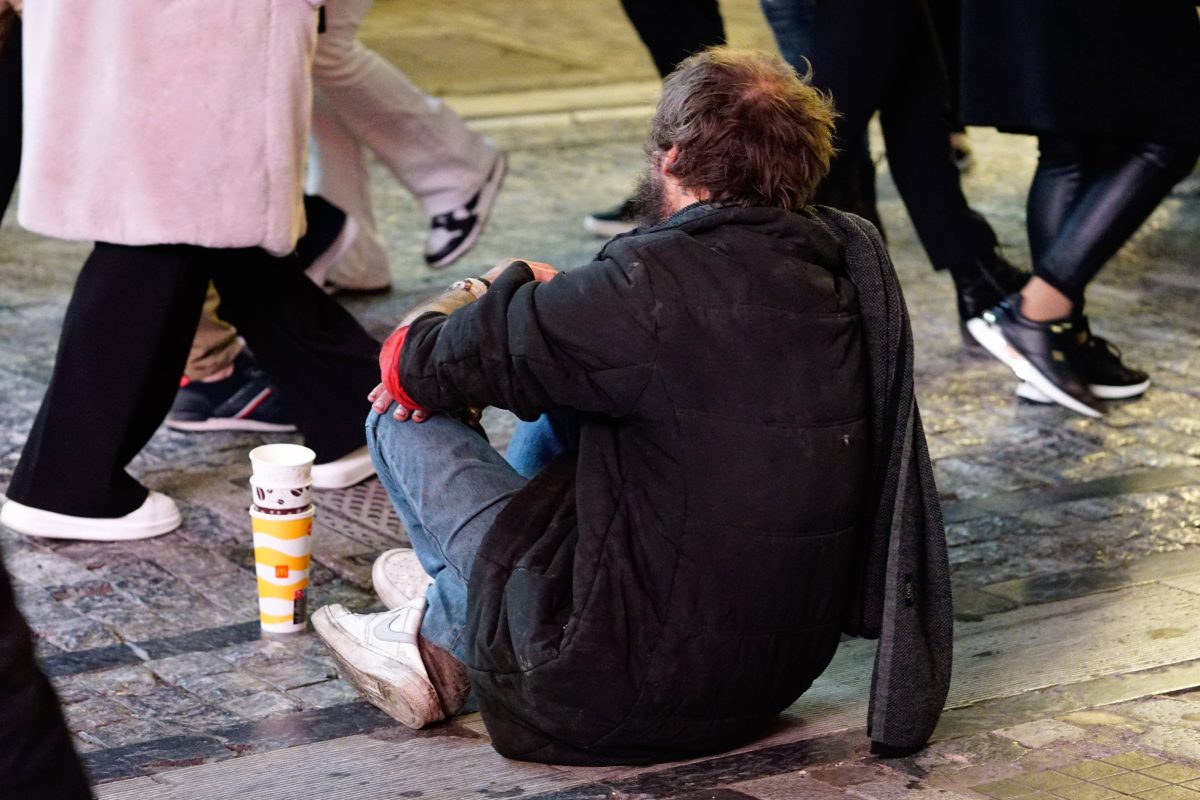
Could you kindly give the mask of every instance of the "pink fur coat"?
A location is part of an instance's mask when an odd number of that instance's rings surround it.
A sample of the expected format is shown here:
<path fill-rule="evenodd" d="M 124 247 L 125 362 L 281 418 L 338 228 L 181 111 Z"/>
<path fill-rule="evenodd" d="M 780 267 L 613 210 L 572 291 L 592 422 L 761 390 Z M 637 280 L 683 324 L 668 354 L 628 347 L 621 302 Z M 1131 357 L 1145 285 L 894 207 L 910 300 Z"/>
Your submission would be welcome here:
<path fill-rule="evenodd" d="M 136 245 L 183 243 L 215 248 L 260 246 L 278 255 L 290 251 L 303 230 L 302 187 L 311 104 L 310 66 L 317 32 L 316 3 L 306 0 L 26 0 L 24 11 L 25 126 L 18 221 L 29 230 L 59 238 Z"/>

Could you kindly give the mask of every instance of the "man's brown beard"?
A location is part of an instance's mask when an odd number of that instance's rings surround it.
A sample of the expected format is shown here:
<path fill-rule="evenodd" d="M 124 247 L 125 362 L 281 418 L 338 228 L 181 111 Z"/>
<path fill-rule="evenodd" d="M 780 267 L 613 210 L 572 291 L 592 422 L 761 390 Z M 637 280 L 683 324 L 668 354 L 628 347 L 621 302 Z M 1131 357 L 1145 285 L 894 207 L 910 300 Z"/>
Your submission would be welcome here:
<path fill-rule="evenodd" d="M 638 216 L 640 225 L 644 227 L 654 226 L 663 222 L 668 218 L 666 203 L 666 190 L 664 178 L 654 165 L 647 165 L 639 179 L 633 194 L 634 209 Z"/>

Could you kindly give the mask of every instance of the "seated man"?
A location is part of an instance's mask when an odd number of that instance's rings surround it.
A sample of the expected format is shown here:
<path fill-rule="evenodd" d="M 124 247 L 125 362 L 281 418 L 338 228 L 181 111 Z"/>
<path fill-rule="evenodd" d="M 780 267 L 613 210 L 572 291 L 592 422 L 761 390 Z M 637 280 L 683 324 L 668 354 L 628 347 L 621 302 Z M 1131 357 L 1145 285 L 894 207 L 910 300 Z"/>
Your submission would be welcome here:
<path fill-rule="evenodd" d="M 349 679 L 369 700 L 408 726 L 418 728 L 459 712 L 473 689 L 497 751 L 514 758 L 572 764 L 645 763 L 728 749 L 762 732 L 827 667 L 843 630 L 874 635 L 901 619 L 905 640 L 880 657 L 894 689 L 906 680 L 937 719 L 948 678 L 948 656 L 911 643 L 949 634 L 948 590 L 925 595 L 925 574 L 945 578 L 940 521 L 920 515 L 937 501 L 926 473 L 905 472 L 908 463 L 929 467 L 911 397 L 911 343 L 893 275 L 884 359 L 888 397 L 873 398 L 873 322 L 864 319 L 838 220 L 854 228 L 852 218 L 805 208 L 831 157 L 831 105 L 774 55 L 716 48 L 688 59 L 668 79 L 651 130 L 650 167 L 639 193 L 648 225 L 609 242 L 592 264 L 566 272 L 520 261 L 460 284 L 404 320 L 381 353 L 382 378 L 367 425 L 371 453 L 424 569 L 435 579 L 424 595 L 389 612 L 358 616 L 336 605 L 314 614 L 314 624 Z M 907 566 L 893 596 L 880 597 L 892 520 L 904 517 L 904 530 L 932 531 L 932 556 Z M 490 404 L 537 423 L 520 426 L 505 461 L 475 430 L 448 413 Z M 872 719 L 876 740 L 919 748 L 932 728 L 929 718 L 880 703 Z M 923 494 L 876 483 L 901 471 Z M 920 664 L 896 666 L 892 653 L 917 651 Z M 388 596 L 413 596 L 412 588 L 376 586 Z M 857 240 L 877 256 L 878 235 Z M 912 537 L 893 539 L 892 553 L 904 552 Z M 908 515 L 891 513 L 901 491 Z M 917 451 L 899 467 L 891 456 Z M 912 729 L 889 739 L 898 724 Z"/>

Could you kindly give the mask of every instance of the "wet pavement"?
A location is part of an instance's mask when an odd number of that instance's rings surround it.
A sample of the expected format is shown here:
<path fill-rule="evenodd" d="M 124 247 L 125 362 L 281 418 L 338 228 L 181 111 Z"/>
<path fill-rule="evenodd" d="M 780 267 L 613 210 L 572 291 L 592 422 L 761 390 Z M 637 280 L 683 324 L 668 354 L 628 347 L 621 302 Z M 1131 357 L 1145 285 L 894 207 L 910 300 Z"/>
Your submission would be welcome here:
<path fill-rule="evenodd" d="M 259 637 L 247 506 L 248 449 L 283 436 L 158 432 L 130 471 L 180 502 L 185 524 L 176 533 L 140 543 L 100 544 L 30 539 L 0 529 L 0 545 L 38 642 L 39 657 L 60 693 L 78 747 L 102 797 L 284 797 L 275 777 L 284 769 L 314 797 L 762 798 L 840 797 L 1200 798 L 1200 692 L 1200 552 L 1200 320 L 1193 311 L 1199 298 L 1200 198 L 1169 199 L 1088 293 L 1093 327 L 1151 373 L 1155 384 L 1142 400 L 1113 404 L 1102 421 L 1016 400 L 1006 368 L 963 351 L 948 276 L 931 271 L 881 160 L 881 211 L 914 323 L 918 391 L 946 516 L 959 625 L 951 705 L 930 749 L 912 758 L 883 762 L 868 756 L 863 728 L 872 643 L 847 641 L 829 671 L 765 739 L 731 755 L 646 769 L 574 770 L 508 762 L 493 753 L 477 715 L 423 732 L 409 732 L 355 697 L 315 636 Z M 394 291 L 346 303 L 380 337 L 413 301 L 509 255 L 527 256 L 565 267 L 586 263 L 598 245 L 579 226 L 583 215 L 624 198 L 639 168 L 653 74 L 613 1 L 582 3 L 593 12 L 582 29 L 547 1 L 482 5 L 463 1 L 422 9 L 410 2 L 381 2 L 365 37 L 429 82 L 442 66 L 444 90 L 510 153 L 510 171 L 490 228 L 470 256 L 437 276 L 420 266 L 425 223 L 409 195 L 376 164 L 373 174 L 379 220 L 392 255 Z M 0 368 L 6 403 L 0 419 L 0 488 L 6 485 L 48 378 L 65 301 L 88 246 L 42 239 L 19 230 L 11 213 L 0 228 Z M 406 541 L 377 480 L 318 497 L 311 603 L 371 608 L 370 566 L 375 554 Z M 964 180 L 967 194 L 994 225 L 1011 258 L 1028 263 L 1023 230 L 1024 199 L 1035 156 L 1031 140 L 974 130 L 977 164 Z M 436 28 L 450 50 L 490 40 L 471 81 L 420 48 Z M 749 2 L 727 3 L 735 42 L 760 43 L 764 34 Z M 514 92 L 513 115 L 498 116 L 486 100 L 492 91 Z M 512 418 L 489 413 L 493 442 L 504 445 Z M 523 35 L 538 18 L 547 19 L 544 40 Z M 393 21 L 411 11 L 411 26 Z"/>

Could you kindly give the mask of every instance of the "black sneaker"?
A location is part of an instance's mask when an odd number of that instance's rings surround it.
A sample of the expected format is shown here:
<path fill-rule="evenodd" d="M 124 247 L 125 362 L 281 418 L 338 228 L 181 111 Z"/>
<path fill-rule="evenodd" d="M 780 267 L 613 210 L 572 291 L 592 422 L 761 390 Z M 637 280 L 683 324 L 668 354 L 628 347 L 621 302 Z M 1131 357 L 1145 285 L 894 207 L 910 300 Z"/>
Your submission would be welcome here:
<path fill-rule="evenodd" d="M 491 169 L 483 184 L 467 203 L 460 207 L 432 218 L 430 231 L 426 241 L 424 258 L 429 268 L 438 269 L 448 266 L 471 249 L 480 236 L 490 217 L 495 199 L 505 176 L 506 160 L 503 153 L 497 152 Z"/>
<path fill-rule="evenodd" d="M 632 230 L 639 225 L 639 217 L 634 198 L 628 198 L 618 205 L 610 209 L 590 214 L 584 218 L 583 225 L 587 231 L 598 237 L 609 238 Z"/>
<path fill-rule="evenodd" d="M 290 432 L 297 429 L 280 401 L 278 392 L 245 350 L 235 359 L 233 375 L 214 382 L 184 381 L 167 416 L 166 425 L 175 430 L 194 432 L 233 430 L 273 432 Z"/>
<path fill-rule="evenodd" d="M 1082 316 L 1074 320 L 1079 365 L 1093 395 L 1098 398 L 1109 400 L 1130 399 L 1145 393 L 1151 382 L 1147 372 L 1123 364 L 1120 350 L 1105 339 L 1091 333 L 1087 318 Z M 1016 392 L 1018 396 L 1034 402 L 1049 403 L 1054 401 L 1032 385 L 1024 382 L 1018 385 Z"/>
<path fill-rule="evenodd" d="M 1034 386 L 1054 402 L 1089 417 L 1101 417 L 1102 413 L 1096 408 L 1096 399 L 1083 375 L 1076 338 L 1077 331 L 1071 321 L 1067 319 L 1041 323 L 1028 320 L 1019 313 L 1020 295 L 1013 295 L 967 323 L 968 331 L 988 352 L 1011 368 L 1018 377 Z"/>

